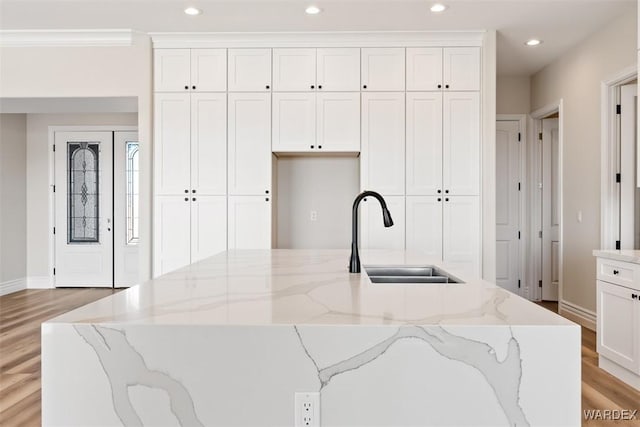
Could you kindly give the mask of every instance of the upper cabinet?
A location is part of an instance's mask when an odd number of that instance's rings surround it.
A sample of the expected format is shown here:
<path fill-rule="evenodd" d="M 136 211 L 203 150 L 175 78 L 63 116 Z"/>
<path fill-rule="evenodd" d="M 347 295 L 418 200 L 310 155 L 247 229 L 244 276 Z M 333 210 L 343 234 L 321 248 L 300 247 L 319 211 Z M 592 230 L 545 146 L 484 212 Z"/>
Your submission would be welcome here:
<path fill-rule="evenodd" d="M 361 65 L 361 86 L 364 91 L 405 91 L 405 48 L 363 48 L 361 51 L 362 60 Z"/>
<path fill-rule="evenodd" d="M 407 48 L 407 91 L 438 91 L 442 90 L 459 91 L 480 91 L 480 48 L 474 47 L 452 47 L 450 48 Z"/>
<path fill-rule="evenodd" d="M 231 92 L 263 92 L 271 90 L 271 48 L 250 49 L 240 48 L 238 49 L 228 49 L 228 90 Z"/>
<path fill-rule="evenodd" d="M 295 48 L 273 49 L 273 83 L 274 91 L 286 92 L 307 91 L 358 91 L 360 80 L 360 48 L 326 48 L 322 49 L 308 48 L 301 49 Z"/>
<path fill-rule="evenodd" d="M 154 91 L 159 92 L 183 92 L 187 91 L 208 92 L 223 92 L 227 90 L 226 83 L 227 53 L 226 49 L 154 49 Z"/>

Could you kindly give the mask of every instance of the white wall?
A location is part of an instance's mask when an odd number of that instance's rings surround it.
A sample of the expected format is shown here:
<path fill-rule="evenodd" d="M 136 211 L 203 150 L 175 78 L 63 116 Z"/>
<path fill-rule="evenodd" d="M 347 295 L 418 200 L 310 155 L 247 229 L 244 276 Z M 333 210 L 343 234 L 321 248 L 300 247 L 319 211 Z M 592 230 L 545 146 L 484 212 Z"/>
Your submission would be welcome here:
<path fill-rule="evenodd" d="M 290 249 L 322 249 L 349 248 L 351 241 L 351 211 L 353 200 L 359 192 L 360 185 L 359 178 L 360 174 L 358 158 L 337 157 L 282 157 L 277 160 L 277 247 Z M 311 211 L 317 211 L 317 221 L 311 221 L 310 215 Z"/>
<path fill-rule="evenodd" d="M 0 294 L 2 294 L 2 284 L 11 281 L 24 279 L 26 275 L 26 165 L 26 117 L 22 114 L 0 114 Z"/>
<path fill-rule="evenodd" d="M 600 85 L 602 81 L 618 71 L 636 63 L 636 48 L 637 14 L 625 15 L 598 31 L 560 58 L 533 76 L 531 82 L 531 112 L 562 99 L 563 103 L 563 179 L 562 193 L 563 211 L 563 250 L 562 254 L 563 276 L 562 300 L 592 311 L 596 309 L 596 268 L 592 250 L 600 247 L 600 97 Z M 581 223 L 577 221 L 577 212 L 582 210 L 583 218 Z"/>
<path fill-rule="evenodd" d="M 150 36 L 134 33 L 132 46 L 95 47 L 5 47 L 0 49 L 0 93 L 2 97 L 13 98 L 48 97 L 58 98 L 65 97 L 136 97 L 138 101 L 138 124 L 141 157 L 140 216 L 140 268 L 141 280 L 147 280 L 151 274 L 151 209 L 152 97 L 152 48 Z"/>
<path fill-rule="evenodd" d="M 42 279 L 50 275 L 49 266 L 49 239 L 51 235 L 49 220 L 49 204 L 51 192 L 49 185 L 50 167 L 49 126 L 106 125 L 137 125 L 138 120 L 137 114 L 126 113 L 122 114 L 27 114 L 27 121 L 27 237 L 27 277 Z"/>
<path fill-rule="evenodd" d="M 526 114 L 530 112 L 530 77 L 513 77 L 499 76 L 497 79 L 496 102 L 496 108 L 497 114 Z"/>

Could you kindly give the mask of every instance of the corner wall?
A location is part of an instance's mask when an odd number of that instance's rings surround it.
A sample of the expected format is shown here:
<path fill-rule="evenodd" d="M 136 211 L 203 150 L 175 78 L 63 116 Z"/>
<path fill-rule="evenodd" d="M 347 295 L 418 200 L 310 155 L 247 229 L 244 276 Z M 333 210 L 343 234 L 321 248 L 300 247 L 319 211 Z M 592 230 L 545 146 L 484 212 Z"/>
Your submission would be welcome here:
<path fill-rule="evenodd" d="M 563 248 L 561 257 L 563 271 L 560 300 L 584 310 L 596 312 L 596 265 L 592 250 L 600 247 L 600 110 L 601 106 L 600 91 L 601 82 L 614 73 L 636 63 L 636 47 L 637 15 L 633 13 L 624 15 L 592 35 L 554 62 L 533 76 L 531 82 L 531 112 L 563 99 L 563 152 L 562 221 L 563 233 L 561 237 Z M 582 222 L 576 221 L 579 210 L 583 214 Z"/>
<path fill-rule="evenodd" d="M 530 111 L 530 104 L 531 84 L 530 77 L 504 77 L 498 76 L 497 80 L 496 101 L 496 108 L 497 114 L 528 114 Z"/>

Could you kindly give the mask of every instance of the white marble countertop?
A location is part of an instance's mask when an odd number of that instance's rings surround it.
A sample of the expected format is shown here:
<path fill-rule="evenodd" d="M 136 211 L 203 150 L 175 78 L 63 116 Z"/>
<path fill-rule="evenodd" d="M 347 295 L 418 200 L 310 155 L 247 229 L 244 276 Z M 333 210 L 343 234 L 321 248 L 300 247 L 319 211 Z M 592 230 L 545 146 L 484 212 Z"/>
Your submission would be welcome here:
<path fill-rule="evenodd" d="M 640 250 L 619 250 L 594 250 L 593 255 L 597 257 L 638 264 L 640 264 Z"/>
<path fill-rule="evenodd" d="M 361 251 L 362 265 L 436 265 L 463 280 L 464 284 L 373 284 L 365 272 L 351 275 L 347 269 L 349 250 L 240 250 L 228 251 L 105 298 L 52 319 L 50 323 L 195 325 L 431 325 L 443 324 L 460 325 L 540 325 L 571 326 L 575 324 L 531 302 L 481 279 L 470 278 L 445 265 L 429 262 L 428 256 L 402 251 Z"/>

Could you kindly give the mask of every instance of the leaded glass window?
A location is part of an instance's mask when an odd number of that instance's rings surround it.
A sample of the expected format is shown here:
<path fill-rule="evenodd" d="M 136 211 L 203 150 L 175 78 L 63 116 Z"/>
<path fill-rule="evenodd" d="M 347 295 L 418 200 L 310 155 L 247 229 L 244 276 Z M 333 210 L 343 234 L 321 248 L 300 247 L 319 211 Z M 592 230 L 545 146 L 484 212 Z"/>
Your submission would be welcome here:
<path fill-rule="evenodd" d="M 99 142 L 70 142 L 67 144 L 68 174 L 68 243 L 99 243 Z"/>
<path fill-rule="evenodd" d="M 139 238 L 139 228 L 138 224 L 139 216 L 139 147 L 138 142 L 126 141 L 126 166 L 127 186 L 126 195 L 127 199 L 126 203 L 127 211 L 127 231 L 126 241 L 128 245 L 134 245 L 138 244 Z"/>

